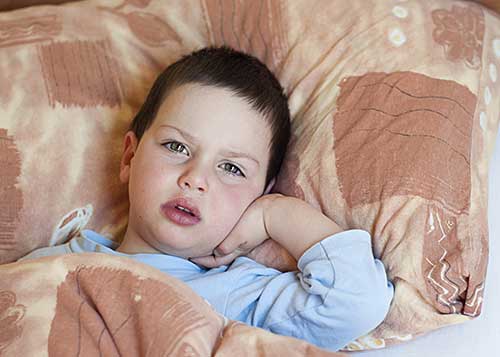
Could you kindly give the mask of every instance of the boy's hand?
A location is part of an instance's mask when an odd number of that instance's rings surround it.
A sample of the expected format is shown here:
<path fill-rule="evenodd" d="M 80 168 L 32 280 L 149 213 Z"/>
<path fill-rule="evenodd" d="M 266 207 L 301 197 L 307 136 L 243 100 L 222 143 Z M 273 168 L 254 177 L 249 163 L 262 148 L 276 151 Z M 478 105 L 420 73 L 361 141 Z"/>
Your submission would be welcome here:
<path fill-rule="evenodd" d="M 268 233 L 265 225 L 264 216 L 265 210 L 269 203 L 278 197 L 284 195 L 278 194 L 268 194 L 258 198 L 249 205 L 235 226 L 225 239 L 214 249 L 213 255 L 194 258 L 189 259 L 199 265 L 209 268 L 211 268 L 229 264 L 237 257 L 248 253 L 267 239 L 271 238 Z"/>

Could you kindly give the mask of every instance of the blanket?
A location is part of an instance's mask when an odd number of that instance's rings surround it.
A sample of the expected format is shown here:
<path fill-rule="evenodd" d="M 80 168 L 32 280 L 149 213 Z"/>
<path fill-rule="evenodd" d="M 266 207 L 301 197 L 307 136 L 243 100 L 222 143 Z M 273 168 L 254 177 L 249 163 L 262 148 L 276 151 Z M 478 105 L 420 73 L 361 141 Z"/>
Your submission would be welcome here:
<path fill-rule="evenodd" d="M 218 313 L 202 298 L 181 281 L 147 265 L 126 258 L 110 256 L 102 253 L 84 253 L 49 257 L 0 265 L 0 356 L 228 356 L 342 356 L 343 354 L 327 351 L 295 338 L 282 336 L 226 318 Z"/>

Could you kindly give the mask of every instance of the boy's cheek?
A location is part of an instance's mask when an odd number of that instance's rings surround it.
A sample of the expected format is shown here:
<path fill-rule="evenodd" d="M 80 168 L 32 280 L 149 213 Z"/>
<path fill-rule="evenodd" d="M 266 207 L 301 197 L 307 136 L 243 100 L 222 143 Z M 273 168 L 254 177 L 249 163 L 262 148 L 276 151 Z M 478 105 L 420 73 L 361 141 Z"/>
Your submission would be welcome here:
<path fill-rule="evenodd" d="M 232 203 L 230 214 L 233 216 L 233 225 L 235 225 L 241 218 L 244 214 L 248 207 L 252 205 L 254 201 L 259 198 L 254 194 L 249 193 L 251 192 L 243 192 L 235 192 L 230 199 Z"/>
<path fill-rule="evenodd" d="M 245 202 L 249 200 L 240 192 L 242 191 L 227 191 L 224 196 L 216 195 L 214 196 L 215 198 L 212 202 L 209 212 L 214 223 L 221 226 L 230 226 L 231 229 L 237 222 L 239 218 L 246 208 Z"/>

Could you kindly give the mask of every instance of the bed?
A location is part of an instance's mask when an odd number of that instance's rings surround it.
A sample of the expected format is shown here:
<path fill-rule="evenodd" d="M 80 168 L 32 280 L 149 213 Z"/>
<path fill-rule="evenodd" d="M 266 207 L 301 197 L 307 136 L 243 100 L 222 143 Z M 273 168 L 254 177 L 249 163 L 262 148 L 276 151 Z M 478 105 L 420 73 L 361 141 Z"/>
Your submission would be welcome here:
<path fill-rule="evenodd" d="M 403 356 L 491 355 L 500 332 L 496 320 L 500 315 L 498 282 L 500 241 L 500 149 L 498 128 L 500 115 L 500 16 L 495 1 L 411 0 L 258 0 L 254 1 L 164 0 L 0 1 L 0 107 L 0 354 L 9 355 L 215 355 L 220 356 L 337 355 L 296 339 L 273 334 L 223 318 L 181 282 L 150 267 L 121 258 L 97 254 L 69 255 L 16 263 L 17 259 L 39 247 L 61 244 L 89 227 L 114 240 L 123 235 L 128 219 L 127 188 L 119 183 L 118 172 L 123 135 L 159 71 L 182 55 L 203 46 L 224 44 L 249 52 L 267 64 L 287 90 L 292 118 L 292 139 L 274 191 L 301 198 L 336 221 L 343 229 L 360 228 L 371 233 L 374 255 L 382 260 L 395 287 L 395 297 L 384 323 L 347 345 L 338 354 Z M 297 264 L 285 250 L 270 240 L 250 253 L 251 258 L 284 271 L 294 270 Z"/>

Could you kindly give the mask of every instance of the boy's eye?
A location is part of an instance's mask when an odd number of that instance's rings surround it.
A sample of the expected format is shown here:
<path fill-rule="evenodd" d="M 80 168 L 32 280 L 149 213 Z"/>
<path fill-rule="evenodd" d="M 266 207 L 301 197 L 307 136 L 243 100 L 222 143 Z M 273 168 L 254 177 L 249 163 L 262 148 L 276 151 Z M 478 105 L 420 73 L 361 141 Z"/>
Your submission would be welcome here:
<path fill-rule="evenodd" d="M 236 166 L 230 163 L 225 163 L 223 164 L 225 172 L 229 174 L 229 175 L 236 176 L 246 177 L 240 169 Z M 181 149 L 186 149 L 186 146 L 176 141 L 172 141 L 164 144 L 162 145 L 168 148 L 167 149 L 175 153 L 181 153 L 184 151 Z M 187 149 L 186 152 L 187 154 Z"/>
<path fill-rule="evenodd" d="M 226 167 L 228 167 L 225 165 L 229 165 L 230 169 L 226 171 L 231 175 L 245 177 L 245 176 L 241 170 L 236 166 L 232 164 L 228 163 L 227 163 L 222 164 Z M 238 173 L 239 171 L 239 175 Z M 234 169 L 236 170 L 233 170 Z"/>
<path fill-rule="evenodd" d="M 184 145 L 178 142 L 174 141 L 170 142 L 168 142 L 164 144 L 163 145 L 168 148 L 167 149 L 176 153 L 181 153 L 182 151 L 183 150 L 179 151 L 179 147 L 182 148 L 186 148 Z M 170 148 L 169 146 L 170 144 Z"/>

